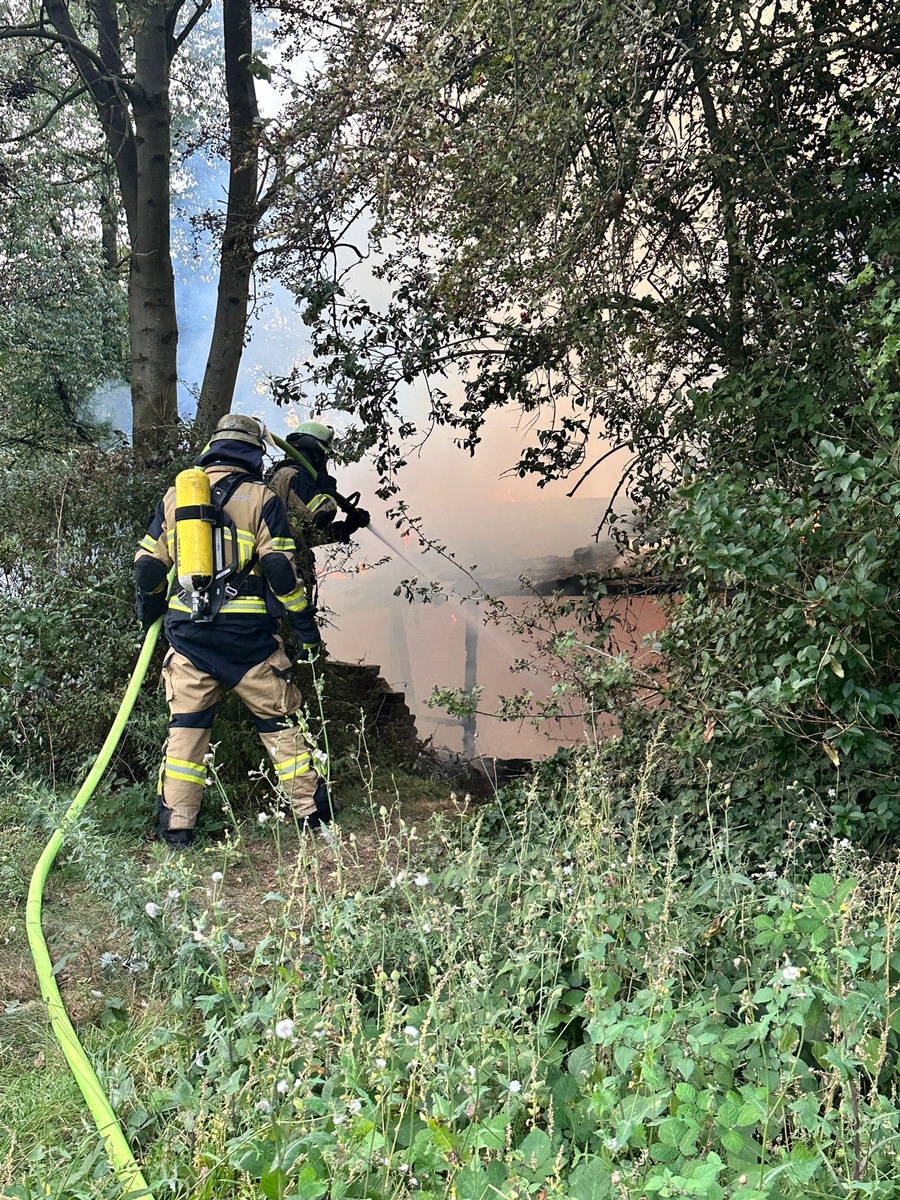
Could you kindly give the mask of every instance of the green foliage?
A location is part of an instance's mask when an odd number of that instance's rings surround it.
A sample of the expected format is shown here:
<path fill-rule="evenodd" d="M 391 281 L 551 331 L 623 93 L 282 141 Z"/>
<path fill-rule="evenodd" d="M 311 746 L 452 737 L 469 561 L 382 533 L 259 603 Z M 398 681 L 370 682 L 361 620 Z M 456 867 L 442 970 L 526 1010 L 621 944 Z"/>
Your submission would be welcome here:
<path fill-rule="evenodd" d="M 299 844 L 276 822 L 277 877 L 262 902 L 254 938 L 229 899 L 247 863 L 226 849 L 221 875 L 199 859 L 169 859 L 135 887 L 121 914 L 132 926 L 160 993 L 149 1012 L 111 1000 L 90 1045 L 152 1185 L 178 1196 L 427 1198 L 487 1196 L 605 1199 L 620 1194 L 775 1200 L 844 1193 L 854 1183 L 887 1198 L 895 1178 L 900 1027 L 896 1011 L 896 866 L 877 867 L 833 842 L 828 870 L 810 872 L 795 856 L 781 871 L 741 870 L 720 827 L 711 824 L 706 852 L 679 866 L 677 821 L 661 855 L 649 848 L 644 821 L 655 799 L 639 785 L 631 822 L 612 819 L 598 761 L 584 756 L 568 764 L 559 760 L 523 792 L 504 843 L 486 834 L 481 816 L 423 832 L 376 817 L 376 835 L 367 847 L 371 884 L 360 885 L 361 846 L 339 832 Z M 57 1149 L 49 1146 L 41 1179 L 56 1185 Z M 26 1163 L 17 1186 L 27 1188 L 35 1170 Z M 93 876 L 108 879 L 99 859 Z"/>
<path fill-rule="evenodd" d="M 0 639 L 4 661 L 0 671 L 0 751 L 13 763 L 68 780 L 74 778 L 100 747 L 120 702 L 120 693 L 135 661 L 141 640 L 133 609 L 133 551 L 166 481 L 162 475 L 134 472 L 130 454 L 86 449 L 41 458 L 20 456 L 6 464 L 0 487 Z M 121 776 L 134 780 L 149 770 L 150 756 L 156 755 L 165 730 L 158 698 L 150 688 L 140 697 L 118 761 Z"/>
<path fill-rule="evenodd" d="M 29 52 L 12 40 L 0 44 L 0 93 L 5 98 L 0 125 L 5 147 L 0 180 L 0 236 L 6 249 L 0 289 L 0 444 L 46 449 L 98 437 L 92 399 L 98 387 L 128 379 L 125 290 L 117 252 L 111 165 L 89 133 L 90 111 L 84 97 L 74 97 L 54 115 L 56 97 L 66 92 L 51 55 Z"/>

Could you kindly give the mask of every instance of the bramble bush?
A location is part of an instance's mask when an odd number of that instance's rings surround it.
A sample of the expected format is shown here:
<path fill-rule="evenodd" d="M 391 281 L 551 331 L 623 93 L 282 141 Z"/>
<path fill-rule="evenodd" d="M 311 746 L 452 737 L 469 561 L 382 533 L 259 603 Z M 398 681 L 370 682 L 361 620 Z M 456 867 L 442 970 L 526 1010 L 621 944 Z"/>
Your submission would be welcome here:
<path fill-rule="evenodd" d="M 645 820 L 656 799 L 639 783 L 630 822 L 614 823 L 598 757 L 584 754 L 569 764 L 566 807 L 547 806 L 540 784 L 521 785 L 505 839 L 484 832 L 485 809 L 468 819 L 416 830 L 373 813 L 377 836 L 367 844 L 336 829 L 297 844 L 289 828 L 270 816 L 279 880 L 249 916 L 236 913 L 231 891 L 249 869 L 238 841 L 215 872 L 209 856 L 167 859 L 134 887 L 121 911 L 154 984 L 147 1010 L 123 1004 L 88 1041 L 156 1193 L 188 1198 L 407 1198 L 599 1200 L 617 1196 L 687 1196 L 749 1200 L 854 1194 L 893 1196 L 900 1145 L 897 866 L 872 864 L 847 841 L 818 826 L 787 846 L 779 860 L 753 861 L 726 825 L 710 820 L 705 855 L 679 863 L 677 819 L 661 855 L 647 843 Z M 102 1194 L 104 1179 L 64 1186 L 51 1149 L 5 1193 L 19 1199 L 47 1193 L 71 1200 Z M 810 872 L 805 860 L 812 843 L 829 868 Z M 88 838 L 79 852 L 103 858 L 103 842 Z M 98 887 L 120 886 L 102 869 L 94 872 Z"/>

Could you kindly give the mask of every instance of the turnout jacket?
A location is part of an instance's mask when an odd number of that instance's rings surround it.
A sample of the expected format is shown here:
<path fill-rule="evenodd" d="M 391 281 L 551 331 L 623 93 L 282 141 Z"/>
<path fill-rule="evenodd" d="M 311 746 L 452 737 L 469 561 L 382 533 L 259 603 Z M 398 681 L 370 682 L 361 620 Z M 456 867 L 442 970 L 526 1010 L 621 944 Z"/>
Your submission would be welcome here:
<path fill-rule="evenodd" d="M 207 464 L 200 461 L 212 484 L 234 475 L 243 476 L 223 507 L 235 526 L 235 537 L 226 529 L 226 562 L 232 556 L 238 568 L 253 563 L 236 596 L 226 599 L 217 615 L 208 624 L 190 621 L 190 608 L 176 588 L 168 602 L 164 628 L 170 645 L 200 669 L 232 688 L 250 668 L 268 659 L 281 646 L 276 634 L 278 619 L 285 613 L 300 643 L 318 642 L 319 636 L 303 584 L 298 580 L 293 561 L 295 546 L 281 500 L 251 471 L 231 461 L 217 461 Z M 167 575 L 175 560 L 175 488 L 170 487 L 159 504 L 135 557 L 139 615 L 146 624 L 164 610 Z"/>
<path fill-rule="evenodd" d="M 316 596 L 316 569 L 314 547 L 347 540 L 344 535 L 346 522 L 334 521 L 339 511 L 336 480 L 327 472 L 324 455 L 310 449 L 304 449 L 302 463 L 288 457 L 276 464 L 268 478 L 270 486 L 282 502 L 288 517 L 291 534 L 296 544 L 295 562 L 297 569 L 311 596 Z"/>

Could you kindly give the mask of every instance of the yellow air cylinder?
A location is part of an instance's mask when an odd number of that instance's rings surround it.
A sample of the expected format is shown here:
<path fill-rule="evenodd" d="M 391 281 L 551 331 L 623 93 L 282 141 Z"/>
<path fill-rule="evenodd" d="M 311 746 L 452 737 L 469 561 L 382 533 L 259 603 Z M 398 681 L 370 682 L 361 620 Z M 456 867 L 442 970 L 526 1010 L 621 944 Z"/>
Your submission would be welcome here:
<path fill-rule="evenodd" d="M 211 496 L 210 479 L 201 468 L 191 468 L 178 473 L 175 482 L 176 514 L 176 566 L 179 585 L 187 591 L 205 590 L 213 579 L 213 546 L 212 527 L 209 521 L 194 516 L 192 511 L 201 505 L 210 506 Z M 178 510 L 188 510 L 184 516 L 179 517 Z"/>

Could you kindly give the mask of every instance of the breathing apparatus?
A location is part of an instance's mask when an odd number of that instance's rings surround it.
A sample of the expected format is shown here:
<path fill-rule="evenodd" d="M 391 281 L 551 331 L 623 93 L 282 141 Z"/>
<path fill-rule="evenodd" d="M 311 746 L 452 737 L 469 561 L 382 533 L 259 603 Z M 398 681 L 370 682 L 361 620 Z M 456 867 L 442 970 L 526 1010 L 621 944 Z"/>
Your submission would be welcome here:
<path fill-rule="evenodd" d="M 215 584 L 235 571 L 236 543 L 231 539 L 231 553 L 226 561 L 225 525 L 222 519 L 222 509 L 231 487 L 214 504 L 210 479 L 202 468 L 194 467 L 180 472 L 175 481 L 175 558 L 178 585 L 190 599 L 191 622 L 208 623 L 217 614 L 210 595 Z M 210 443 L 233 440 L 240 441 L 262 448 L 269 438 L 264 425 L 258 418 L 237 414 L 228 414 L 219 421 Z"/>
<path fill-rule="evenodd" d="M 211 504 L 211 487 L 208 475 L 200 468 L 190 468 L 179 473 L 175 481 L 175 516 L 176 526 L 175 549 L 177 583 L 191 599 L 191 621 L 210 620 L 208 591 L 224 565 L 224 547 L 223 530 L 218 525 L 218 510 Z"/>

